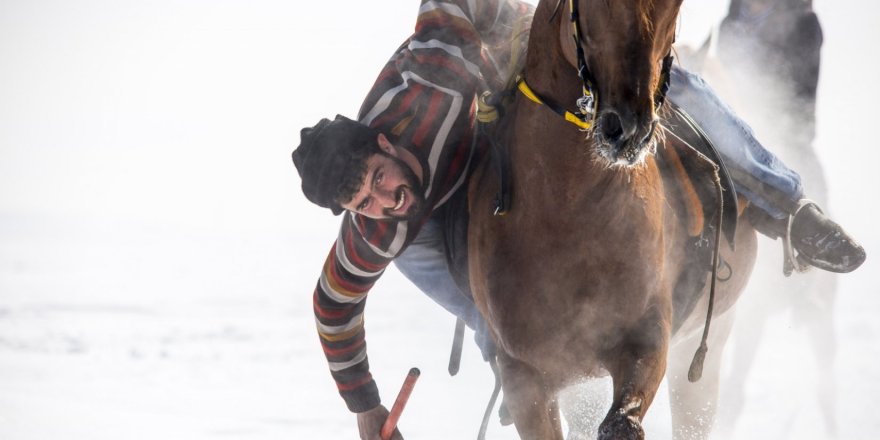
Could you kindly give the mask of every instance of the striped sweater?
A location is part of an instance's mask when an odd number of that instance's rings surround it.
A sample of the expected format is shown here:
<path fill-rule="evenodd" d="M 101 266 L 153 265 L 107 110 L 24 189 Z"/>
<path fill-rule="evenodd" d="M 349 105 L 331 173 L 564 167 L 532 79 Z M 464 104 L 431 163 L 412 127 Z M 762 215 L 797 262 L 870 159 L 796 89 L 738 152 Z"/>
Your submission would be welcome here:
<path fill-rule="evenodd" d="M 339 235 L 328 255 L 313 297 L 314 310 L 320 341 L 339 391 L 351 412 L 363 412 L 380 404 L 377 387 L 370 373 L 365 342 L 364 313 L 367 294 L 391 261 L 411 243 L 433 210 L 438 208 L 466 183 L 474 152 L 474 106 L 476 94 L 483 90 L 497 88 L 509 75 L 510 41 L 514 36 L 521 37 L 522 22 L 527 23 L 532 11 L 532 5 L 514 0 L 422 0 L 414 34 L 397 50 L 382 70 L 360 109 L 359 120 L 387 135 L 396 146 L 409 149 L 419 160 L 425 171 L 423 186 L 427 206 L 423 218 L 407 221 L 375 220 L 348 212 L 344 213 Z"/>

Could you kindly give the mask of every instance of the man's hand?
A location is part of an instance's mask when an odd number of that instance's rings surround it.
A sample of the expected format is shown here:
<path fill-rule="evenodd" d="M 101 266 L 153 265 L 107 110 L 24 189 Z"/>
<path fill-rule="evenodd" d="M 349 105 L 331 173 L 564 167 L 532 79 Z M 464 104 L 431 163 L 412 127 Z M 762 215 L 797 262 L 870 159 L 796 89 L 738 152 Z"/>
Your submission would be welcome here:
<path fill-rule="evenodd" d="M 370 410 L 357 414 L 357 420 L 359 432 L 361 440 L 382 440 L 380 436 L 380 432 L 384 423 L 390 413 L 382 404 Z M 403 440 L 401 433 L 395 428 L 390 440 Z"/>

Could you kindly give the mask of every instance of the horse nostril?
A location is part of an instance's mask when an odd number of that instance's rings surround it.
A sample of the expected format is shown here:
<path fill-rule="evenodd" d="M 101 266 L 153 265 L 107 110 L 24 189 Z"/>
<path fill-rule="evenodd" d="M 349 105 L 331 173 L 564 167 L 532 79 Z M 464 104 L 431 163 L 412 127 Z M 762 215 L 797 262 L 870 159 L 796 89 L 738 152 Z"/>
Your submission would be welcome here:
<path fill-rule="evenodd" d="M 600 127 L 602 135 L 609 141 L 614 142 L 620 139 L 623 134 L 623 130 L 620 118 L 617 113 L 609 112 L 602 115 Z"/>

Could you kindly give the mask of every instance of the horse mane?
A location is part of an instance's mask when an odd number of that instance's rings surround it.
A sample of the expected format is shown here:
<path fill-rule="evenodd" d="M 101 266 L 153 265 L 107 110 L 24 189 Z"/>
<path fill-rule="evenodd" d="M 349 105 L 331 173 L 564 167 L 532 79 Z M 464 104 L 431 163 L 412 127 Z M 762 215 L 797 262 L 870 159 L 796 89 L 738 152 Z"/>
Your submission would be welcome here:
<path fill-rule="evenodd" d="M 652 21 L 649 13 L 654 7 L 654 0 L 641 0 L 642 6 L 640 9 L 640 17 L 642 28 L 646 33 L 648 35 L 653 39 L 655 30 L 653 21 Z"/>
<path fill-rule="evenodd" d="M 548 20 L 548 23 L 552 22 L 553 20 L 556 16 L 559 11 L 561 6 L 563 2 L 563 0 L 559 0 L 554 8 L 553 12 Z"/>

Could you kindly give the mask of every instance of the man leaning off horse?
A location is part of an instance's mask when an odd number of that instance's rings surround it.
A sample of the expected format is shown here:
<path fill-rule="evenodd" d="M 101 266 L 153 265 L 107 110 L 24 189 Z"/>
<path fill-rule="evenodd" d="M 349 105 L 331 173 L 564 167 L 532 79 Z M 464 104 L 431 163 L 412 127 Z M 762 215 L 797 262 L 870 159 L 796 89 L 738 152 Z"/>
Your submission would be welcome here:
<path fill-rule="evenodd" d="M 459 289 L 450 274 L 444 254 L 444 234 L 440 209 L 454 194 L 466 187 L 476 143 L 474 113 L 476 95 L 487 88 L 500 87 L 516 65 L 517 54 L 512 41 L 524 42 L 533 7 L 517 0 L 486 0 L 477 2 L 461 0 L 422 0 L 414 34 L 392 55 L 361 107 L 357 122 L 340 116 L 301 130 L 301 143 L 292 154 L 307 200 L 343 216 L 339 236 L 325 263 L 313 296 L 318 333 L 333 377 L 348 408 L 356 413 L 361 439 L 377 439 L 388 411 L 380 402 L 377 386 L 369 372 L 363 324 L 364 303 L 369 290 L 393 260 L 400 271 L 436 302 L 460 318 L 476 332 L 476 340 L 486 360 L 493 358 L 495 349 L 484 322 L 471 299 Z M 791 240 L 801 259 L 821 269 L 837 272 L 851 272 L 864 261 L 865 252 L 851 237 L 813 205 L 802 203 L 800 178 L 755 140 L 750 129 L 695 75 L 673 67 L 668 98 L 691 114 L 708 134 L 724 158 L 739 191 L 759 213 L 757 229 L 775 238 L 785 231 L 792 214 Z"/>

